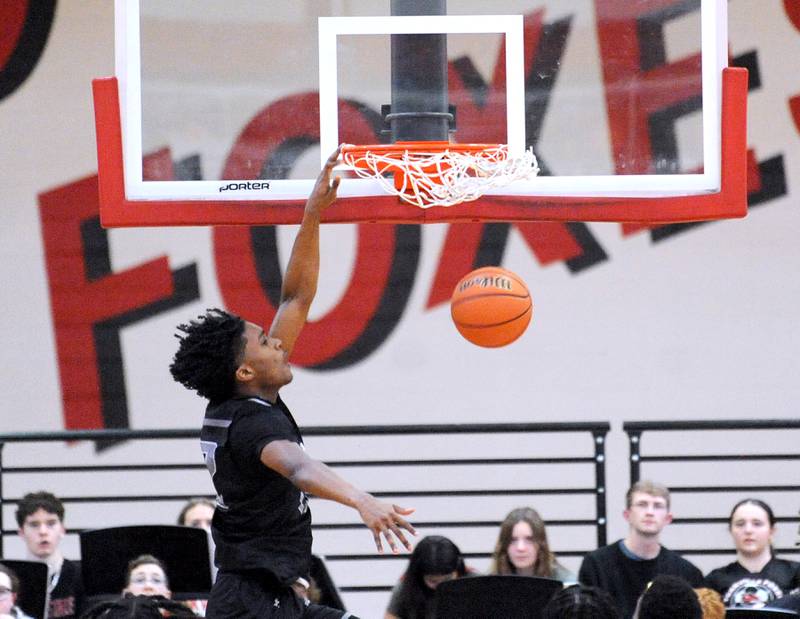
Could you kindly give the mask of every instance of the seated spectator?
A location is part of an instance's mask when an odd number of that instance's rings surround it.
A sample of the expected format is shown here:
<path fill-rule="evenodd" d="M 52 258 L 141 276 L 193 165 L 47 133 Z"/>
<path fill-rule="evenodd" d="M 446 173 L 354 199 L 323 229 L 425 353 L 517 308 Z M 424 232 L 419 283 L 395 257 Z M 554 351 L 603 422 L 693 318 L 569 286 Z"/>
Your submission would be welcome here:
<path fill-rule="evenodd" d="M 721 597 L 717 591 L 704 587 L 694 589 L 701 606 L 703 619 L 724 619 L 726 611 Z"/>
<path fill-rule="evenodd" d="M 684 578 L 691 586 L 702 586 L 703 576 L 699 569 L 676 553 L 663 546 L 660 540 L 662 531 L 672 520 L 669 490 L 662 485 L 642 479 L 631 486 L 626 494 L 626 508 L 622 514 L 628 523 L 628 532 L 625 538 L 591 552 L 585 556 L 579 572 L 580 583 L 599 587 L 611 594 L 624 619 L 632 617 L 638 599 L 645 588 L 657 575 L 667 574 Z"/>
<path fill-rule="evenodd" d="M 712 571 L 705 578 L 706 586 L 720 593 L 726 607 L 757 607 L 769 605 L 800 585 L 800 563 L 773 557 L 772 544 L 776 521 L 772 509 L 762 500 L 748 498 L 737 503 L 732 510 L 729 521 L 729 529 L 736 548 L 736 561 Z"/>
<path fill-rule="evenodd" d="M 492 558 L 489 574 L 506 575 L 514 574 L 550 578 L 569 584 L 577 582 L 576 576 L 559 563 L 549 547 L 544 521 L 537 511 L 528 507 L 521 507 L 511 511 L 502 522 Z"/>
<path fill-rule="evenodd" d="M 158 559 L 151 555 L 140 555 L 128 564 L 126 579 L 126 585 L 123 590 L 123 594 L 151 596 L 161 596 L 165 598 L 170 598 L 171 594 L 164 564 Z"/>
<path fill-rule="evenodd" d="M 567 587 L 556 594 L 542 611 L 540 619 L 620 619 L 620 615 L 610 595 L 601 589 L 582 585 L 574 585 Z"/>
<path fill-rule="evenodd" d="M 114 617 L 160 617 L 162 610 L 168 611 L 169 616 L 195 616 L 195 613 L 182 603 L 170 601 L 171 593 L 165 566 L 159 559 L 151 555 L 141 555 L 129 562 L 121 599 L 100 603 L 83 615 L 83 619 L 110 619 Z"/>
<path fill-rule="evenodd" d="M 204 498 L 196 498 L 190 500 L 185 504 L 180 513 L 177 522 L 180 525 L 203 529 L 210 532 L 211 528 L 211 522 L 214 514 L 215 504 L 212 500 Z"/>
<path fill-rule="evenodd" d="M 399 582 L 394 588 L 384 619 L 433 619 L 436 615 L 434 605 L 435 589 L 442 582 L 465 576 L 467 571 L 459 548 L 448 538 L 440 536 L 428 536 L 421 539 L 412 552 L 407 569 Z"/>
<path fill-rule="evenodd" d="M 49 608 L 47 616 L 51 619 L 73 619 L 79 616 L 83 597 L 80 562 L 65 559 L 60 550 L 60 544 L 66 533 L 64 525 L 64 506 L 52 493 L 42 491 L 26 494 L 17 504 L 16 519 L 19 527 L 18 532 L 26 544 L 28 560 L 39 561 L 48 564 L 49 578 Z"/>
<path fill-rule="evenodd" d="M 655 577 L 640 597 L 634 615 L 634 619 L 702 619 L 703 613 L 698 597 L 694 590 L 683 578 L 669 575 L 660 575 Z"/>
<path fill-rule="evenodd" d="M 30 616 L 22 612 L 16 605 L 16 603 L 20 588 L 20 583 L 15 573 L 4 565 L 0 564 L 0 618 L 25 619 L 32 619 Z"/>

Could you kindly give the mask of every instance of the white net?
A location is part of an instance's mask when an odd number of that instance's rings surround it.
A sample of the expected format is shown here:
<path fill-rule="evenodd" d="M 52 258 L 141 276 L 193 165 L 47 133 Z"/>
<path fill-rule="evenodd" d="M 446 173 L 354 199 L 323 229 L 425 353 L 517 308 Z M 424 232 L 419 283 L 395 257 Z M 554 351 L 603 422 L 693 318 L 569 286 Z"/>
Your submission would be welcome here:
<path fill-rule="evenodd" d="M 343 147 L 342 159 L 359 177 L 378 180 L 386 191 L 398 195 L 402 200 L 422 208 L 437 206 L 449 206 L 478 199 L 490 189 L 504 186 L 515 181 L 536 176 L 540 170 L 532 149 L 527 150 L 521 157 L 510 157 L 506 145 L 488 145 L 482 149 L 461 151 L 448 149 L 437 152 L 410 149 L 393 152 L 377 152 L 369 150 L 348 150 L 347 146 Z M 386 176 L 386 172 L 395 172 L 395 179 Z"/>

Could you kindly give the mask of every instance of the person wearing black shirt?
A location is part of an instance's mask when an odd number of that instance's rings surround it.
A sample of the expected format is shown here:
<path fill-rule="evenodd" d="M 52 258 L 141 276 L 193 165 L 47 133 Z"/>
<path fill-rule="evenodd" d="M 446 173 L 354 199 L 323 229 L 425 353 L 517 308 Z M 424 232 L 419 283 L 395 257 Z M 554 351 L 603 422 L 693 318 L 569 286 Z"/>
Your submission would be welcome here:
<path fill-rule="evenodd" d="M 27 550 L 27 559 L 47 563 L 49 576 L 48 587 L 49 600 L 47 616 L 51 619 L 73 619 L 79 616 L 83 602 L 83 586 L 80 561 L 65 560 L 60 549 L 60 544 L 66 532 L 63 522 L 65 513 L 63 503 L 50 492 L 41 491 L 26 494 L 17 505 L 16 518 L 19 528 L 18 532 L 25 542 Z"/>
<path fill-rule="evenodd" d="M 773 557 L 771 542 L 775 531 L 776 519 L 770 506 L 759 499 L 745 499 L 735 504 L 729 519 L 729 529 L 736 547 L 737 561 L 711 571 L 706 577 L 706 586 L 719 592 L 726 606 L 741 607 L 770 605 L 800 586 L 800 563 Z"/>
<path fill-rule="evenodd" d="M 209 400 L 201 434 L 201 447 L 218 496 L 212 527 L 219 573 L 211 592 L 207 610 L 207 617 L 341 617 L 343 612 L 304 604 L 291 587 L 300 579 L 308 579 L 311 556 L 311 520 L 307 493 L 355 508 L 373 536 L 378 552 L 383 552 L 384 541 L 396 553 L 401 545 L 411 550 L 403 530 L 416 534 L 406 518 L 413 510 L 387 504 L 348 483 L 326 465 L 306 455 L 298 425 L 278 392 L 293 379 L 288 359 L 304 324 L 316 291 L 319 268 L 319 227 L 321 212 L 335 200 L 340 178 L 330 178 L 339 153 L 338 149 L 328 159 L 308 199 L 283 280 L 280 304 L 268 332 L 255 324 L 221 310 L 213 310 L 178 328 L 180 344 L 170 369 L 175 380 Z"/>
<path fill-rule="evenodd" d="M 627 619 L 633 616 L 639 596 L 656 576 L 661 574 L 681 577 L 693 587 L 699 587 L 703 579 L 699 569 L 676 553 L 661 545 L 660 534 L 664 527 L 672 521 L 669 492 L 667 488 L 649 481 L 639 481 L 631 487 L 626 496 L 626 510 L 622 513 L 629 524 L 629 532 L 625 538 L 587 554 L 584 558 L 578 576 L 580 583 L 601 588 L 611 595 L 623 617 Z"/>

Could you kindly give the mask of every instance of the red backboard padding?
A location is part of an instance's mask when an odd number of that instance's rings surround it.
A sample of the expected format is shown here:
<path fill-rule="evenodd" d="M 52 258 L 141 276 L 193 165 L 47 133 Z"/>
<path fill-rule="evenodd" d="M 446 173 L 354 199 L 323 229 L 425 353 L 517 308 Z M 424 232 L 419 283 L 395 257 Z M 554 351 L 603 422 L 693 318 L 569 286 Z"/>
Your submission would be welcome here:
<path fill-rule="evenodd" d="M 363 198 L 341 198 L 324 213 L 323 221 L 330 223 L 363 223 L 367 222 L 410 223 L 484 222 L 493 221 L 596 221 L 658 223 L 673 223 L 743 217 L 747 214 L 747 150 L 746 123 L 748 80 L 747 70 L 740 68 L 726 68 L 723 72 L 722 106 L 721 189 L 718 193 L 666 198 L 605 198 L 518 196 L 486 196 L 476 201 L 449 207 L 418 208 L 401 202 L 393 195 Z M 111 77 L 93 80 L 98 157 L 98 168 L 101 224 L 108 227 L 299 224 L 304 201 L 198 201 L 130 200 L 125 197 L 118 79 Z"/>

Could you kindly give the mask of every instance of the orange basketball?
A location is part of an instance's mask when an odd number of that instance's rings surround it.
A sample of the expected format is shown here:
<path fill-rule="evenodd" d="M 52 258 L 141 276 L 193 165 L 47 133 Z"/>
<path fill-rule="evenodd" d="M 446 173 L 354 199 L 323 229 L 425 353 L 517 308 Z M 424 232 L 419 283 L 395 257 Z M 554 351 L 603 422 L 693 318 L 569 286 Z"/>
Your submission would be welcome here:
<path fill-rule="evenodd" d="M 501 347 L 511 343 L 521 336 L 530 322 L 533 311 L 532 299 L 526 285 L 519 276 L 503 268 L 492 266 L 474 270 L 461 279 L 456 286 L 451 299 L 451 314 L 453 322 L 462 336 L 474 344 L 485 347 Z"/>

